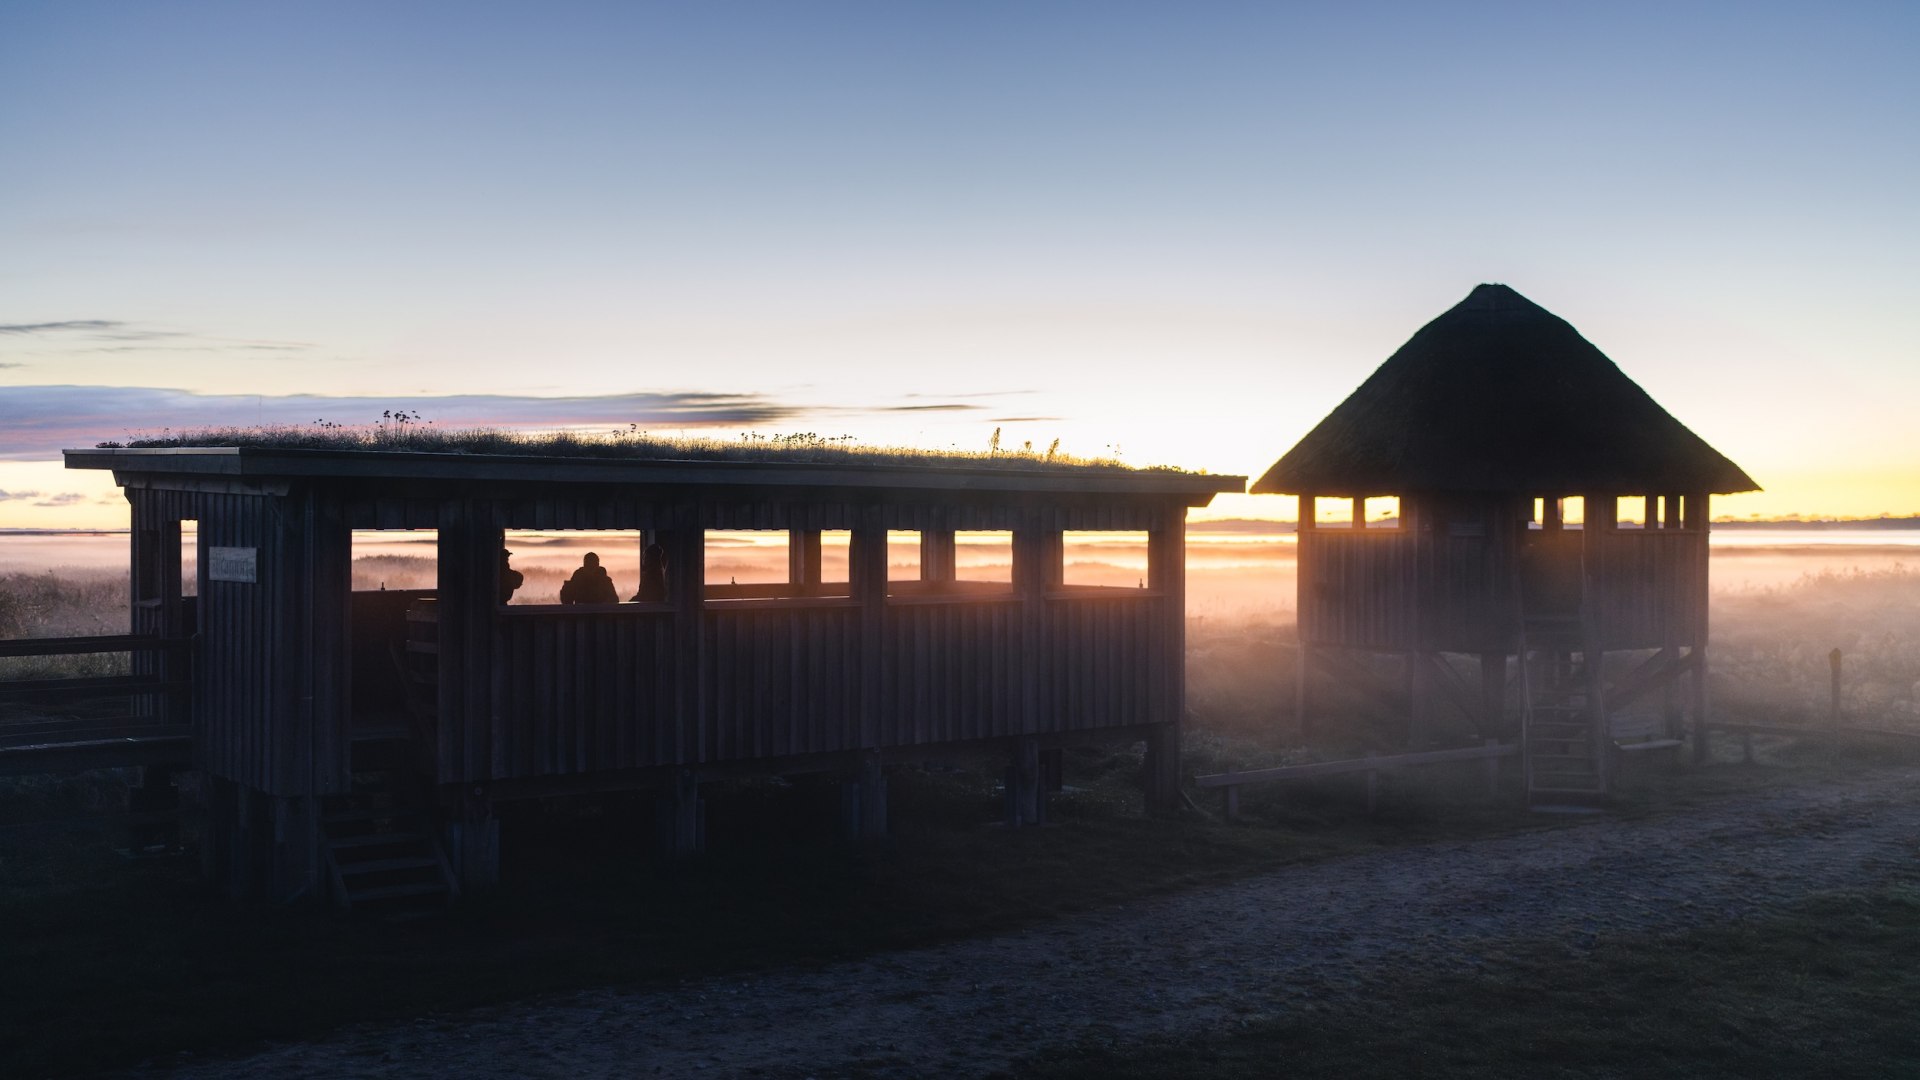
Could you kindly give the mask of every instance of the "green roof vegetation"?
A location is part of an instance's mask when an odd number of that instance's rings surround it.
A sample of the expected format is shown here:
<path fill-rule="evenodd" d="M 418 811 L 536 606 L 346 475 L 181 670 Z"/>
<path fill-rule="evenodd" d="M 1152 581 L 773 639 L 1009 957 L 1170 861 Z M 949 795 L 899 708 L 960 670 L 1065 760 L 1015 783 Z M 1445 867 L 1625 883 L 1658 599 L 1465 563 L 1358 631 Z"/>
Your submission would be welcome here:
<path fill-rule="evenodd" d="M 1205 472 L 1158 465 L 1139 470 L 1113 457 L 1083 457 L 1059 452 L 1057 440 L 1042 451 L 1026 443 L 1016 449 L 1002 448 L 998 428 L 985 451 L 939 450 L 861 444 L 851 436 L 828 437 L 811 432 L 769 435 L 748 432 L 733 440 L 698 437 L 662 437 L 632 426 L 603 432 L 561 430 L 541 432 L 491 428 L 442 429 L 399 413 L 377 424 L 355 426 L 322 421 L 310 426 L 282 425 L 207 428 L 175 431 L 95 444 L 100 448 L 262 448 L 676 461 L 776 462 L 902 466 L 1013 468 L 1043 471 L 1147 471 L 1201 474 Z"/>

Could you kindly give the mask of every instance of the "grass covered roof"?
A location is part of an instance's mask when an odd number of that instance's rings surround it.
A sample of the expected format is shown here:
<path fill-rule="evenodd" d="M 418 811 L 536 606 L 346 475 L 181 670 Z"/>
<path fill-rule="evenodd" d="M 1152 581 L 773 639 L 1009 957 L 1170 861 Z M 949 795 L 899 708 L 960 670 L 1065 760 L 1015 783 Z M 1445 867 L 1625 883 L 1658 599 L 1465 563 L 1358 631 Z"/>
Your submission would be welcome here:
<path fill-rule="evenodd" d="M 1731 493 L 1758 489 L 1747 474 L 1668 413 L 1571 325 L 1503 284 L 1481 284 L 1464 300 L 1420 329 L 1348 397 L 1267 471 L 1250 489 L 1254 493 L 1381 495 L 1426 492 L 1556 494 Z"/>

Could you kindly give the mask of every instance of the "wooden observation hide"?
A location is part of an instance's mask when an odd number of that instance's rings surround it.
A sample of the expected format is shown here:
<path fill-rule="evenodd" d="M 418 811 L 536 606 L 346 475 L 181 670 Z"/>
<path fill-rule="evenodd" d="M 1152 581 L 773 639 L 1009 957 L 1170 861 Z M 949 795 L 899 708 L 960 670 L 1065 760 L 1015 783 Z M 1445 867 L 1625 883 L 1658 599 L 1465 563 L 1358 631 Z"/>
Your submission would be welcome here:
<path fill-rule="evenodd" d="M 1617 749 L 1674 745 L 1684 731 L 1678 680 L 1690 675 L 1695 753 L 1705 746 L 1709 498 L 1757 488 L 1743 471 L 1672 417 L 1571 326 L 1504 285 L 1487 284 L 1421 329 L 1253 485 L 1251 492 L 1299 495 L 1298 598 L 1300 677 L 1296 712 L 1304 724 L 1311 711 L 1310 677 L 1359 651 L 1406 656 L 1413 742 L 1431 738 L 1436 709 L 1449 702 L 1475 718 L 1481 735 L 1510 735 L 1509 690 L 1517 690 L 1529 792 L 1543 801 L 1604 795 Z M 1625 720 L 1624 707 L 1657 692 L 1663 705 L 1657 727 Z M 1442 653 L 1478 656 L 1482 685 L 1472 692 Z M 1398 513 L 1367 520 L 1366 499 L 1396 497 Z M 1349 521 L 1322 519 L 1329 498 Z M 1608 655 L 1645 653 L 1631 666 Z M 1521 660 L 1510 684 L 1508 657 Z"/>
<path fill-rule="evenodd" d="M 347 849 L 377 844 L 387 826 L 341 832 L 335 825 L 374 816 L 353 803 L 372 748 L 384 747 L 381 765 L 421 791 L 446 847 L 374 862 L 446 860 L 452 884 L 485 885 L 498 875 L 497 802 L 533 796 L 633 788 L 659 792 L 663 840 L 680 851 L 700 844 L 699 783 L 738 773 L 842 772 L 862 832 L 885 830 L 885 764 L 995 747 L 1010 755 L 1010 819 L 1036 819 L 1041 755 L 1079 739 L 1145 738 L 1149 746 L 1148 799 L 1163 805 L 1178 797 L 1178 728 L 1183 698 L 1185 513 L 1245 479 L 1117 469 L 647 460 L 233 447 L 67 450 L 68 467 L 111 469 L 132 505 L 135 632 L 193 638 L 191 713 L 195 765 L 214 781 L 215 863 L 235 892 L 286 898 L 311 889 L 354 899 Z M 505 530 L 621 530 L 668 553 L 665 595 L 640 602 L 562 606 L 502 602 Z M 410 592 L 354 592 L 351 562 L 354 530 L 435 530 L 437 588 Z M 1062 547 L 1065 530 L 1130 530 L 1147 534 L 1149 570 L 1138 588 L 1063 586 Z M 789 580 L 761 587 L 704 582 L 706 530 L 776 530 L 789 536 Z M 956 530 L 1010 531 L 1013 582 L 969 582 L 956 573 Z M 913 580 L 889 580 L 888 531 L 918 532 L 921 570 Z M 821 531 L 850 531 L 847 579 L 822 581 Z M 198 598 L 181 597 L 181 521 L 198 522 Z"/>

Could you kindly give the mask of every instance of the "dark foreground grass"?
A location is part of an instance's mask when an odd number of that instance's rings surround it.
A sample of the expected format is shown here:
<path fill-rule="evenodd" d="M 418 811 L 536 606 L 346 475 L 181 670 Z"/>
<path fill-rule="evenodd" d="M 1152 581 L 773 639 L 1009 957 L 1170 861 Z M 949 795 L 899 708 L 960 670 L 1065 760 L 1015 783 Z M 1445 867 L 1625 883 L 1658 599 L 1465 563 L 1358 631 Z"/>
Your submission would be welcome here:
<path fill-rule="evenodd" d="M 1920 888 L 1908 883 L 1863 893 L 1824 895 L 1762 921 L 1662 937 L 1603 937 L 1587 948 L 1540 944 L 1512 949 L 1475 972 L 1383 981 L 1355 1003 L 1295 1006 L 1284 1014 L 1217 1037 L 1115 1049 L 1084 1047 L 1050 1055 L 1022 1071 L 1051 1079 L 1204 1076 L 1218 1080 L 1281 1076 L 1292 1078 L 1421 1077 L 1430 1080 L 1475 1077 L 1911 1077 L 1920 1074 L 1920 1027 L 1912 1012 L 1920 997 Z"/>
<path fill-rule="evenodd" d="M 504 823 L 505 886 L 436 920 L 400 926 L 335 918 L 312 908 L 267 909 L 234 905 L 209 894 L 190 860 L 127 861 L 114 854 L 105 829 L 0 828 L 0 1076 L 60 1075 L 246 1049 L 260 1039 L 308 1039 L 355 1020 L 405 1020 L 547 992 L 613 984 L 647 984 L 782 964 L 812 964 L 1016 927 L 1033 921 L 1308 860 L 1383 846 L 1566 827 L 1565 819 L 1526 814 L 1513 798 L 1487 803 L 1474 770 L 1412 772 L 1388 779 L 1377 816 L 1362 813 L 1356 784 L 1332 781 L 1248 800 L 1252 822 L 1228 827 L 1196 813 L 1157 819 L 1138 815 L 1137 753 L 1076 755 L 1052 827 L 1011 832 L 990 826 L 998 808 L 989 769 L 895 773 L 891 842 L 858 852 L 838 844 L 830 830 L 838 789 L 823 781 L 742 783 L 716 792 L 709 806 L 711 854 L 682 864 L 643 855 L 650 830 L 644 801 L 518 805 Z M 1634 788 L 1621 813 L 1682 812 L 1696 801 L 1861 768 L 1875 757 L 1793 759 L 1767 754 L 1762 764 L 1656 774 Z M 60 796 L 79 808 L 96 791 Z"/>

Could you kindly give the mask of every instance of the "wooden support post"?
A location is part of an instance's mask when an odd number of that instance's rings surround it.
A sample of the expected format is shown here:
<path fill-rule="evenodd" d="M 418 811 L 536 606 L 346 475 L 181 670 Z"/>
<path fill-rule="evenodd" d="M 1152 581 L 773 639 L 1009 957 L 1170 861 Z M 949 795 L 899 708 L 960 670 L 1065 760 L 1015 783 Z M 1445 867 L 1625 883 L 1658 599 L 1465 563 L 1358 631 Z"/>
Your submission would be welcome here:
<path fill-rule="evenodd" d="M 1704 648 L 1696 647 L 1695 652 L 1700 654 L 1698 663 L 1694 664 L 1691 670 L 1689 687 L 1691 692 L 1692 709 L 1693 760 L 1697 765 L 1707 762 L 1710 752 L 1709 733 L 1709 705 L 1707 679 L 1707 661 Z"/>
<path fill-rule="evenodd" d="M 861 507 L 858 520 L 850 538 L 850 590 L 852 598 L 859 603 L 859 714 L 857 747 L 870 750 L 880 743 L 883 678 L 881 659 L 886 648 L 887 536 L 879 506 Z"/>
<path fill-rule="evenodd" d="M 1410 748 L 1421 744 L 1427 736 L 1428 720 L 1431 708 L 1432 674 L 1427 653 L 1410 651 L 1406 653 L 1405 681 L 1408 698 L 1407 724 L 1403 745 Z"/>
<path fill-rule="evenodd" d="M 1148 809 L 1157 812 L 1169 812 L 1177 809 L 1181 803 L 1180 724 L 1163 724 L 1153 728 L 1146 741 L 1146 756 L 1144 762 L 1144 776 Z"/>
<path fill-rule="evenodd" d="M 1368 769 L 1364 771 L 1365 785 L 1365 800 L 1366 812 L 1372 816 L 1377 810 L 1379 785 L 1379 769 Z M 1369 752 L 1368 757 L 1376 756 Z"/>
<path fill-rule="evenodd" d="M 699 853 L 705 846 L 704 804 L 699 795 L 698 783 L 692 769 L 676 770 L 666 785 L 659 790 L 657 803 L 658 841 L 662 853 L 674 857 L 686 857 Z"/>
<path fill-rule="evenodd" d="M 1313 666 L 1313 651 L 1303 638 L 1298 645 L 1296 651 L 1296 668 L 1293 710 L 1296 731 L 1303 737 L 1309 735 L 1310 685 Z"/>
<path fill-rule="evenodd" d="M 789 583 L 798 595 L 809 595 L 817 593 L 822 579 L 822 543 L 820 530 L 795 528 L 789 530 Z"/>
<path fill-rule="evenodd" d="M 324 900 L 321 870 L 318 800 L 310 796 L 258 796 L 270 818 L 266 874 L 266 897 L 270 903 L 285 904 L 304 899 Z"/>
<path fill-rule="evenodd" d="M 243 898 L 244 891 L 236 889 L 238 849 L 243 837 L 240 790 L 236 783 L 223 777 L 207 776 L 202 786 L 205 799 L 206 829 L 201 848 L 202 876 L 231 898 Z"/>
<path fill-rule="evenodd" d="M 956 579 L 956 551 L 955 534 L 952 529 L 939 529 L 929 528 L 921 533 L 920 573 L 922 581 L 929 582 L 949 583 Z"/>
<path fill-rule="evenodd" d="M 1174 503 L 1161 509 L 1158 527 L 1148 530 L 1149 585 L 1160 593 L 1157 646 L 1151 662 L 1161 669 L 1160 677 L 1152 682 L 1160 691 L 1152 705 L 1152 714 L 1159 722 L 1148 737 L 1144 771 L 1146 803 L 1150 811 L 1169 812 L 1177 809 L 1182 801 L 1181 736 L 1185 708 L 1186 620 L 1185 540 L 1186 506 Z"/>
<path fill-rule="evenodd" d="M 1042 790 L 1049 794 L 1062 792 L 1064 785 L 1064 750 L 1058 746 L 1041 750 L 1039 760 Z"/>
<path fill-rule="evenodd" d="M 1836 729 L 1840 726 L 1842 715 L 1842 678 L 1843 654 L 1839 648 L 1834 648 L 1828 655 L 1830 667 L 1830 703 L 1829 724 Z"/>
<path fill-rule="evenodd" d="M 179 826 L 179 792 L 173 783 L 174 768 L 169 765 L 149 765 L 141 768 L 141 782 L 127 790 L 127 808 L 129 816 L 124 838 L 128 851 L 137 853 L 151 849 L 172 848 L 178 840 Z"/>
<path fill-rule="evenodd" d="M 443 803 L 447 811 L 445 832 L 448 861 L 463 892 L 481 891 L 496 886 L 500 879 L 500 837 L 499 822 L 493 811 L 493 805 L 484 784 L 461 787 Z"/>
<path fill-rule="evenodd" d="M 704 617 L 705 533 L 699 504 L 688 503 L 672 508 L 673 528 L 664 532 L 661 542 L 667 553 L 666 599 L 674 608 L 672 633 L 674 653 L 674 715 L 671 722 L 655 726 L 655 757 L 658 761 L 682 765 L 698 761 L 701 751 L 706 690 Z"/>
<path fill-rule="evenodd" d="M 1501 757 L 1490 756 L 1485 759 L 1485 773 L 1487 784 L 1487 794 L 1490 801 L 1498 799 L 1500 775 Z M 1484 744 L 1490 751 L 1499 745 L 1499 740 L 1495 738 L 1488 738 L 1484 740 Z"/>
<path fill-rule="evenodd" d="M 881 756 L 877 753 L 870 753 L 862 756 L 859 779 L 861 807 L 860 835 L 868 839 L 884 837 L 889 831 L 888 808 L 888 781 Z"/>
<path fill-rule="evenodd" d="M 1042 824 L 1045 819 L 1045 801 L 1040 782 L 1038 742 L 1029 738 L 1015 740 L 1007 773 L 1006 792 L 1006 824 L 1011 827 Z"/>
<path fill-rule="evenodd" d="M 887 781 L 882 761 L 878 753 L 862 754 L 854 771 L 842 782 L 841 813 L 841 836 L 849 844 L 885 836 L 888 830 L 886 785 Z"/>
<path fill-rule="evenodd" d="M 1225 821 L 1234 822 L 1239 820 L 1240 813 L 1239 802 L 1239 785 L 1228 785 L 1222 788 L 1223 796 L 1223 814 Z"/>
<path fill-rule="evenodd" d="M 1663 733 L 1670 739 L 1680 737 L 1683 724 L 1683 711 L 1682 692 L 1677 679 L 1668 678 L 1661 690 L 1661 710 Z M 1661 655 L 1665 664 L 1672 665 L 1681 662 L 1678 646 L 1670 645 L 1662 649 Z"/>

